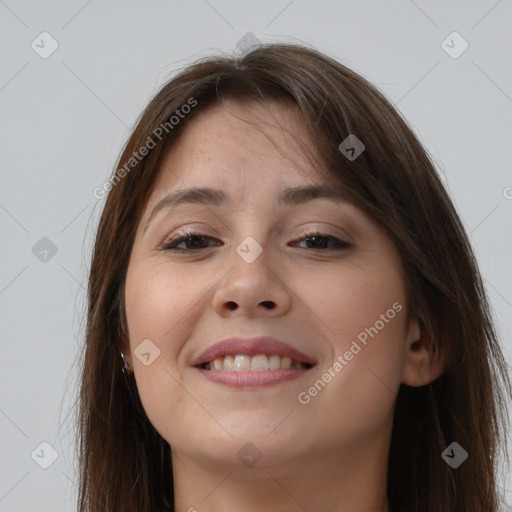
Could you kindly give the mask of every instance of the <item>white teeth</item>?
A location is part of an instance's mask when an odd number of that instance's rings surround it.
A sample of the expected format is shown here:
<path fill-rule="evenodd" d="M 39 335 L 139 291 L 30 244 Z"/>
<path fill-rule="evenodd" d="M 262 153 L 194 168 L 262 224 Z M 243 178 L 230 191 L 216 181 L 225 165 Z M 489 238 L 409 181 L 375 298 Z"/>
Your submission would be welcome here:
<path fill-rule="evenodd" d="M 223 363 L 222 359 L 216 359 L 210 363 L 210 369 L 215 370 L 222 370 L 223 368 Z"/>
<path fill-rule="evenodd" d="M 290 369 L 292 361 L 291 358 L 287 357 L 282 357 L 281 360 L 281 369 Z"/>
<path fill-rule="evenodd" d="M 250 370 L 251 366 L 251 357 L 247 355 L 240 355 L 240 354 L 235 356 L 234 365 L 234 370 L 237 371 L 241 371 Z"/>
<path fill-rule="evenodd" d="M 271 355 L 268 359 L 268 368 L 272 370 L 280 369 L 281 361 L 281 357 L 277 355 L 273 354 L 275 355 Z"/>
<path fill-rule="evenodd" d="M 268 359 L 266 355 L 262 354 L 261 355 L 257 355 L 252 357 L 251 366 L 251 370 L 260 371 L 264 371 L 268 370 Z"/>
<path fill-rule="evenodd" d="M 230 355 L 228 355 L 223 358 L 223 370 L 233 371 L 234 369 L 234 357 Z M 220 361 L 222 361 L 222 358 L 219 358 Z"/>
<path fill-rule="evenodd" d="M 228 355 L 216 359 L 204 365 L 204 369 L 231 371 L 248 371 L 246 370 L 258 371 L 277 370 L 279 369 L 292 370 L 304 369 L 308 367 L 303 363 L 295 361 L 288 357 L 283 357 L 274 354 L 270 355 L 260 354 L 254 356 L 250 356 L 245 354 L 237 354 L 233 355 Z"/>

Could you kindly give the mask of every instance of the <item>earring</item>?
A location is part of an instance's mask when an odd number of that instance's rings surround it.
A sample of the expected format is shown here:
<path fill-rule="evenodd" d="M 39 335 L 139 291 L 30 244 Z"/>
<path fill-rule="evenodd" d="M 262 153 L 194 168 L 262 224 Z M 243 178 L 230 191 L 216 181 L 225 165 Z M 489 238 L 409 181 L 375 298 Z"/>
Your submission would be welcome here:
<path fill-rule="evenodd" d="M 131 373 L 129 370 L 130 368 L 129 364 L 125 359 L 123 352 L 121 352 L 121 356 L 123 360 L 123 365 L 121 369 L 124 375 Z"/>

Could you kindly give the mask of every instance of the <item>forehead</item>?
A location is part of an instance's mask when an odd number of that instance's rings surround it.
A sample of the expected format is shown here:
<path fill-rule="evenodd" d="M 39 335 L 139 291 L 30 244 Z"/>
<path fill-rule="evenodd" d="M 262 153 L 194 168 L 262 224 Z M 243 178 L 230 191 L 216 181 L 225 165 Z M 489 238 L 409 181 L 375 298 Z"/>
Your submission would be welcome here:
<path fill-rule="evenodd" d="M 154 193 L 178 187 L 209 184 L 213 186 L 235 188 L 242 183 L 255 187 L 259 184 L 285 183 L 294 185 L 319 182 L 320 177 L 312 156 L 314 152 L 312 142 L 302 118 L 291 106 L 274 101 L 263 104 L 230 100 L 217 103 L 201 112 L 191 120 L 173 143 L 165 157 L 155 183 Z"/>

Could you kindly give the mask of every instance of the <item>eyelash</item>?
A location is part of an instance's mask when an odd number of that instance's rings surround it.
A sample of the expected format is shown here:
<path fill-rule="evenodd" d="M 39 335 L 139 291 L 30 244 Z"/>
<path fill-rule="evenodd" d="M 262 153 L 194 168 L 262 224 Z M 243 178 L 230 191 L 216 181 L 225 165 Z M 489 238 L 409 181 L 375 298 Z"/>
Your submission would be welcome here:
<path fill-rule="evenodd" d="M 175 247 L 180 243 L 192 238 L 201 238 L 213 240 L 213 238 L 192 230 L 185 230 L 178 233 L 168 240 L 162 245 L 161 249 L 165 251 L 178 252 L 184 253 L 185 252 L 193 252 L 210 248 L 211 247 L 204 247 L 193 249 L 182 249 Z M 309 239 L 313 237 L 321 237 L 336 241 L 338 247 L 322 249 L 316 249 L 324 252 L 333 251 L 340 251 L 354 247 L 350 244 L 333 236 L 316 231 L 312 231 L 304 234 L 300 241 Z"/>

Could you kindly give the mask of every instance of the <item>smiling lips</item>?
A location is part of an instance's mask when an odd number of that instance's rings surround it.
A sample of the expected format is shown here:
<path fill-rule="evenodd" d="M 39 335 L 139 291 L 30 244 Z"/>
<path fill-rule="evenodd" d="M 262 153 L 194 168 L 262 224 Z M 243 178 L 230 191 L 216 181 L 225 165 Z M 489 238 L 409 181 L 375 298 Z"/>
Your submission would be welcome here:
<path fill-rule="evenodd" d="M 276 354 L 269 355 L 265 354 L 259 354 L 252 356 L 245 354 L 239 354 L 235 355 L 227 355 L 223 357 L 218 357 L 209 363 L 205 363 L 204 368 L 210 370 L 237 371 L 247 371 L 251 370 L 256 371 L 279 370 L 279 369 L 288 370 L 305 369 L 311 366 L 309 363 L 303 363 L 292 359 L 286 356 L 280 356 Z"/>
<path fill-rule="evenodd" d="M 297 378 L 302 375 L 316 364 L 315 360 L 287 344 L 274 338 L 268 337 L 260 337 L 256 338 L 229 338 L 214 345 L 195 358 L 192 364 L 210 381 L 233 387 L 253 387 L 266 386 Z"/>

